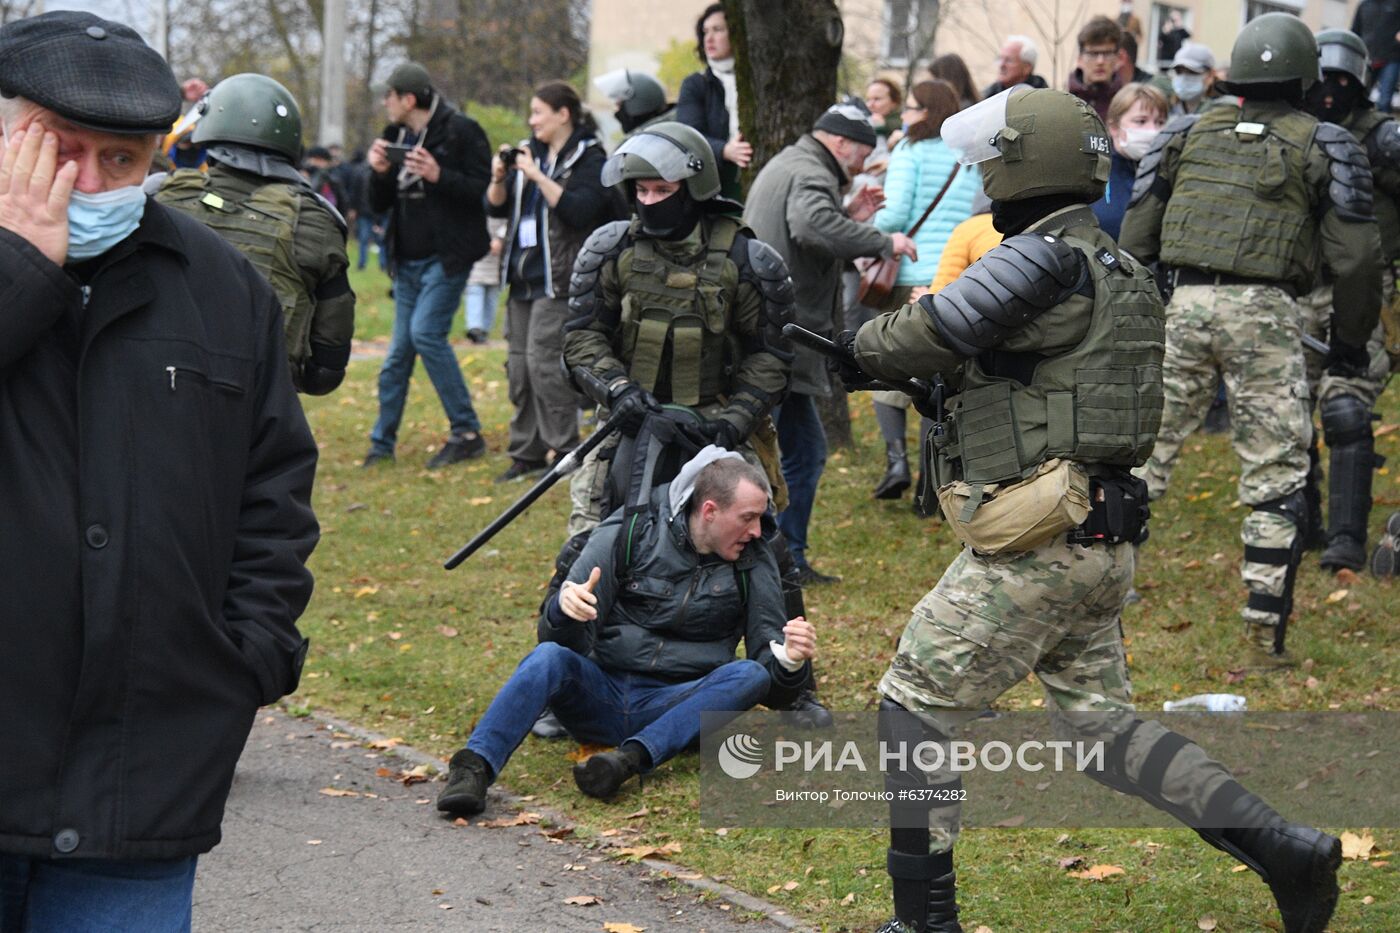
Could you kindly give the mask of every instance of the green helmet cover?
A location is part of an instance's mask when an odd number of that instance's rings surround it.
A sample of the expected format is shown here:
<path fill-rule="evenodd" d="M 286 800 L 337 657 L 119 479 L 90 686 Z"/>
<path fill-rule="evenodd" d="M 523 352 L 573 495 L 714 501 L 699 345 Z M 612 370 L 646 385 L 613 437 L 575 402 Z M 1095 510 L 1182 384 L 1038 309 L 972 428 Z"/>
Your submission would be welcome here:
<path fill-rule="evenodd" d="M 1261 15 L 1251 20 L 1242 28 L 1232 48 L 1228 84 L 1229 91 L 1248 97 L 1248 86 L 1254 84 L 1275 84 L 1293 80 L 1299 81 L 1303 92 L 1307 91 L 1320 77 L 1318 44 L 1311 31 L 1297 16 L 1288 13 L 1274 12 Z"/>
<path fill-rule="evenodd" d="M 224 142 L 239 143 L 283 154 L 293 161 L 299 160 L 302 146 L 300 112 L 295 98 L 283 85 L 264 75 L 246 73 L 232 76 L 218 83 L 198 105 L 202 114 L 191 135 L 191 141 L 199 146 Z"/>
<path fill-rule="evenodd" d="M 621 144 L 604 165 L 601 179 L 604 185 L 611 186 L 630 180 L 660 179 L 670 182 L 684 181 L 691 197 L 697 201 L 705 201 L 717 196 L 722 188 L 712 149 L 703 135 L 692 127 L 671 120 L 651 125 L 639 130 Z"/>
<path fill-rule="evenodd" d="M 1005 125 L 991 136 L 990 142 L 998 154 L 980 163 L 984 189 L 989 199 L 1008 202 L 1055 194 L 1074 194 L 1092 202 L 1101 199 L 1110 173 L 1111 144 L 1102 120 L 1086 102 L 1063 91 L 1045 88 L 1024 90 L 1011 94 L 1006 103 Z"/>
<path fill-rule="evenodd" d="M 1370 71 L 1368 67 L 1369 55 L 1366 45 L 1360 37 L 1351 31 L 1342 29 L 1327 29 L 1316 34 L 1321 69 L 1341 71 L 1351 76 L 1363 86 L 1369 83 Z"/>

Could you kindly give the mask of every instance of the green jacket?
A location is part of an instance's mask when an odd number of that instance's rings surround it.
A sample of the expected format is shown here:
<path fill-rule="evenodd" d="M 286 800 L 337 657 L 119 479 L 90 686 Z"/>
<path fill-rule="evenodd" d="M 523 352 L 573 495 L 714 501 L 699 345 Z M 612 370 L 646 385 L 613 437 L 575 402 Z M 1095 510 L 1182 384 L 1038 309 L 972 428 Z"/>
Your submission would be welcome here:
<path fill-rule="evenodd" d="M 1343 125 L 1365 149 L 1371 165 L 1374 181 L 1375 212 L 1385 257 L 1393 263 L 1400 259 L 1400 208 L 1396 205 L 1400 197 L 1400 165 L 1395 158 L 1381 149 L 1378 138 L 1385 124 L 1394 121 L 1392 115 L 1367 107 L 1352 112 Z"/>
<path fill-rule="evenodd" d="M 1259 277 L 1244 263 L 1227 267 L 1204 256 L 1262 256 L 1274 248 L 1288 253 L 1272 257 L 1282 270 L 1278 283 L 1300 294 L 1310 290 L 1318 279 L 1318 258 L 1335 274 L 1333 330 L 1339 338 L 1353 346 L 1363 346 L 1376 323 L 1381 299 L 1381 243 L 1375 221 L 1344 217 L 1332 202 L 1334 164 L 1316 137 L 1318 121 L 1283 102 L 1243 100 L 1238 108 L 1223 100 L 1210 107 L 1190 126 L 1172 121 L 1140 164 L 1137 185 L 1120 234 L 1120 244 L 1141 262 L 1172 261 L 1175 256 L 1201 256 L 1199 267 L 1220 273 Z M 1218 147 L 1227 144 L 1235 146 L 1267 146 L 1265 169 L 1252 179 L 1240 177 L 1219 161 Z M 1174 197 L 1208 203 L 1215 197 L 1215 210 L 1201 209 L 1179 219 L 1191 230 L 1192 242 L 1165 242 L 1163 230 Z M 1289 128 L 1281 134 L 1229 134 L 1232 127 L 1276 124 Z M 1205 185 L 1231 189 L 1231 196 L 1203 193 Z M 1258 217 L 1271 211 L 1281 214 L 1278 222 L 1261 222 Z M 1298 127 L 1308 128 L 1297 141 Z M 1179 185 L 1179 175 L 1193 180 Z"/>

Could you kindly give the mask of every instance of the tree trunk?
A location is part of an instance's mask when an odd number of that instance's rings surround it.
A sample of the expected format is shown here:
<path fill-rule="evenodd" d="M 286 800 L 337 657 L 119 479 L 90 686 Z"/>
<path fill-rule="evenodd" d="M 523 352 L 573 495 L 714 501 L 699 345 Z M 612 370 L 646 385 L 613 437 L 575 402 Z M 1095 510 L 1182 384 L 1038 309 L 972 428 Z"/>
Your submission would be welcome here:
<path fill-rule="evenodd" d="M 771 157 L 800 138 L 835 100 L 844 29 L 840 12 L 834 0 L 723 0 L 735 59 L 741 133 L 754 149 L 754 159 L 744 175 L 745 186 Z M 831 446 L 847 447 L 853 444 L 847 396 L 836 379 L 831 397 L 816 400 Z M 833 307 L 833 333 L 842 328 L 839 305 Z M 750 49 L 760 51 L 751 57 Z"/>

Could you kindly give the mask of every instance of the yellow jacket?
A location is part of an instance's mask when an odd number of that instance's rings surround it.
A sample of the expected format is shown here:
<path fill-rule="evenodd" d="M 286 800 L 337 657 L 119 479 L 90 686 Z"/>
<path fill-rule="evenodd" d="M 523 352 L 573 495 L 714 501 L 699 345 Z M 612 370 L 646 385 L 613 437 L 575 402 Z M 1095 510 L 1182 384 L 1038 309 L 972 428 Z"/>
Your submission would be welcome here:
<path fill-rule="evenodd" d="M 934 279 L 929 289 L 930 293 L 935 293 L 959 277 L 964 270 L 988 251 L 1001 242 L 1003 236 L 993 228 L 991 213 L 981 213 L 973 216 L 957 225 L 949 236 L 940 258 Z"/>

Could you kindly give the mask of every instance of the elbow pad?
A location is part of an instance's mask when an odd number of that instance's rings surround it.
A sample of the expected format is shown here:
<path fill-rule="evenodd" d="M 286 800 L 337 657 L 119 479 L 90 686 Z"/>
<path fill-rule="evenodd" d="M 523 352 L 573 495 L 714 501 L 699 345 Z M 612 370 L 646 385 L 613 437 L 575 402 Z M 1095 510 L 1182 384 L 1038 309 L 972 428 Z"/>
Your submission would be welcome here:
<path fill-rule="evenodd" d="M 1011 334 L 1047 310 L 1091 286 L 1087 261 L 1081 252 L 1059 238 L 1048 234 L 1019 234 L 991 249 L 957 279 L 937 293 L 919 298 L 919 304 L 931 318 L 937 332 L 950 348 L 967 358 L 998 346 Z"/>

